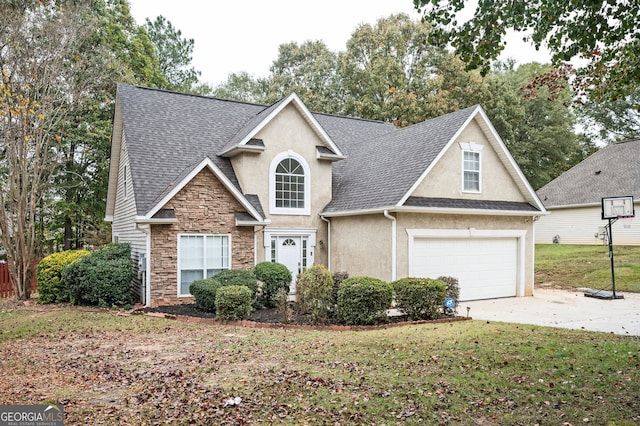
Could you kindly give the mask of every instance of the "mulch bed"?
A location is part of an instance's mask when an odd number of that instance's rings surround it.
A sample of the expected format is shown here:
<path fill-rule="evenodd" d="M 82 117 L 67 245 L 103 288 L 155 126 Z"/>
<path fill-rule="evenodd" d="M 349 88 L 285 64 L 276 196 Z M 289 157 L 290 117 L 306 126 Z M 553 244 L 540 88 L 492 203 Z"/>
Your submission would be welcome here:
<path fill-rule="evenodd" d="M 407 321 L 406 316 L 390 316 L 387 323 L 374 326 L 348 326 L 341 322 L 336 318 L 330 318 L 325 322 L 321 324 L 313 323 L 310 317 L 306 316 L 297 316 L 291 319 L 288 323 L 284 323 L 280 311 L 276 308 L 270 309 L 263 309 L 252 312 L 247 321 L 218 321 L 225 324 L 234 323 L 245 326 L 270 328 L 271 327 L 308 328 L 327 328 L 337 330 L 366 329 L 385 328 L 391 326 L 414 324 L 449 322 L 471 319 L 470 317 L 463 317 L 459 316 L 451 317 L 445 317 L 435 320 Z M 206 312 L 197 308 L 195 304 L 179 304 L 181 305 L 164 306 L 153 308 L 143 308 L 137 312 L 148 313 L 165 315 L 168 318 L 202 320 L 208 322 L 218 322 L 215 318 L 215 313 Z"/>

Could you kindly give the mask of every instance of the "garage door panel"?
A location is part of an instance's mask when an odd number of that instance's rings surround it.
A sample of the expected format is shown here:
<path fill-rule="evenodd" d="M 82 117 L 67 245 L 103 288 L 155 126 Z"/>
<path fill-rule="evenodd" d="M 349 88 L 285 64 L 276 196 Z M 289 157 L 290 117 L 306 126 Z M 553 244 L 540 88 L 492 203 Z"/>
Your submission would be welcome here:
<path fill-rule="evenodd" d="M 458 278 L 460 290 L 460 300 L 472 300 L 516 296 L 517 290 L 517 264 L 518 250 L 516 238 L 479 238 L 457 239 L 433 238 L 415 238 L 413 252 L 413 275 L 417 276 L 435 278 L 439 276 L 450 276 Z"/>

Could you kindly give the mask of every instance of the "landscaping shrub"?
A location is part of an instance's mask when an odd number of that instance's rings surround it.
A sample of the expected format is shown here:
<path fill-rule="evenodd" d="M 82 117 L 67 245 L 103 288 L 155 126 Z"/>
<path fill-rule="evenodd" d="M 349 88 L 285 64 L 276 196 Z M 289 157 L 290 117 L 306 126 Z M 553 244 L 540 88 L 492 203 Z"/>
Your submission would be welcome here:
<path fill-rule="evenodd" d="M 343 281 L 338 292 L 338 315 L 344 322 L 350 325 L 369 325 L 386 322 L 388 318 L 385 311 L 390 307 L 393 296 L 393 288 L 390 284 L 378 279 L 369 277 L 352 277 Z"/>
<path fill-rule="evenodd" d="M 241 285 L 229 285 L 220 287 L 216 292 L 215 302 L 216 318 L 224 320 L 243 320 L 248 318 L 252 310 L 253 292 L 247 286 Z"/>
<path fill-rule="evenodd" d="M 257 264 L 254 269 L 254 273 L 256 278 L 263 283 L 258 297 L 258 301 L 267 308 L 271 308 L 277 306 L 276 295 L 280 289 L 284 289 L 288 294 L 290 285 L 292 278 L 291 273 L 285 265 L 275 262 L 269 262 L 265 261 Z"/>
<path fill-rule="evenodd" d="M 298 278 L 296 285 L 296 293 L 298 305 L 300 312 L 304 314 L 310 314 L 313 322 L 319 322 L 324 321 L 329 317 L 333 303 L 333 278 L 331 272 L 326 269 L 323 265 L 315 265 L 310 268 L 306 269 Z"/>
<path fill-rule="evenodd" d="M 214 279 L 214 276 L 206 279 L 198 280 L 193 281 L 190 285 L 189 290 L 192 296 L 194 296 L 196 306 L 203 311 L 213 313 L 216 311 L 216 305 L 215 303 L 217 290 L 226 285 Z"/>
<path fill-rule="evenodd" d="M 68 292 L 70 302 L 74 304 L 99 306 L 104 307 L 123 307 L 131 305 L 131 298 L 130 289 L 133 276 L 133 263 L 130 256 L 131 250 L 129 244 L 110 244 L 79 259 L 75 262 L 64 267 L 62 271 L 62 277 Z"/>
<path fill-rule="evenodd" d="M 255 296 L 257 289 L 257 282 L 252 269 L 230 269 L 222 271 L 211 277 L 205 279 L 193 281 L 189 288 L 190 293 L 195 299 L 196 306 L 203 311 L 212 313 L 216 313 L 216 296 L 218 288 L 229 286 L 243 286 L 248 288 L 251 292 L 252 300 L 255 300 Z"/>
<path fill-rule="evenodd" d="M 62 277 L 62 269 L 82 257 L 91 254 L 86 250 L 70 250 L 52 254 L 42 259 L 37 268 L 36 274 L 37 278 L 38 298 L 38 303 L 60 303 L 69 301 L 69 294 L 64 284 Z"/>
<path fill-rule="evenodd" d="M 256 295 L 258 288 L 257 280 L 252 269 L 227 269 L 229 270 L 224 270 L 216 274 L 211 278 L 226 286 L 232 285 L 236 285 L 248 287 L 252 293 L 252 298 Z"/>
<path fill-rule="evenodd" d="M 434 319 L 439 318 L 441 314 L 446 292 L 446 284 L 441 281 L 428 278 L 403 278 L 392 283 L 395 294 L 396 307 L 406 314 L 409 320 Z"/>
<path fill-rule="evenodd" d="M 454 298 L 455 304 L 455 308 L 449 308 L 443 307 L 443 312 L 445 316 L 455 316 L 457 313 L 457 307 L 459 296 L 459 282 L 457 278 L 448 276 L 441 276 L 436 279 L 444 282 L 446 285 L 446 297 Z"/>
<path fill-rule="evenodd" d="M 288 324 L 293 316 L 293 311 L 290 303 L 288 299 L 288 289 L 280 288 L 274 297 L 274 299 L 276 306 L 284 324 Z"/>
<path fill-rule="evenodd" d="M 349 277 L 349 274 L 346 272 L 336 272 L 334 273 L 333 274 L 333 289 L 332 300 L 335 305 L 337 305 L 338 293 L 341 283 Z"/>

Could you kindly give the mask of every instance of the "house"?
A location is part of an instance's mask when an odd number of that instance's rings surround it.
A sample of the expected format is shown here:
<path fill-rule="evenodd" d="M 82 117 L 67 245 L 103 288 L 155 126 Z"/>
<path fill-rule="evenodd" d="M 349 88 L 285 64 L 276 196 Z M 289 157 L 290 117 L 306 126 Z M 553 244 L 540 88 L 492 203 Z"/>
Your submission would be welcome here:
<path fill-rule="evenodd" d="M 555 241 L 561 244 L 606 244 L 605 227 L 609 222 L 602 219 L 602 197 L 633 196 L 636 214 L 640 213 L 640 139 L 626 142 L 613 144 L 605 146 L 537 191 L 538 196 L 551 214 L 540 218 L 536 225 L 536 244 L 550 244 Z M 640 218 L 618 220 L 612 226 L 613 243 L 617 245 L 640 245 Z"/>
<path fill-rule="evenodd" d="M 331 270 L 347 272 L 351 276 L 366 275 L 390 281 L 409 276 L 436 277 L 446 275 L 459 278 L 462 300 L 533 295 L 534 220 L 546 211 L 479 105 L 402 129 L 384 122 L 312 113 L 294 93 L 271 106 L 259 105 L 125 85 L 119 85 L 114 118 L 106 219 L 112 223 L 113 240 L 131 243 L 136 271 L 135 291 L 143 303 L 152 306 L 190 302 L 189 283 L 228 268 L 249 268 L 261 261 L 276 261 L 287 266 L 295 275 L 314 264 L 323 264 Z"/>

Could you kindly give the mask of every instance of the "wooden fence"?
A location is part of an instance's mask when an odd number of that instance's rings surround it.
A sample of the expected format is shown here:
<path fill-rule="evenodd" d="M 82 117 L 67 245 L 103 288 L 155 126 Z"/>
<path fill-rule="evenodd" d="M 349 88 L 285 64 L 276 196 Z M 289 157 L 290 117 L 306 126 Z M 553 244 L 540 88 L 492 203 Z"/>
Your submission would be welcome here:
<path fill-rule="evenodd" d="M 13 284 L 10 278 L 8 266 L 6 263 L 0 263 L 0 298 L 5 298 L 14 296 L 14 291 Z M 35 270 L 40 260 L 34 262 L 34 272 L 31 283 L 31 293 L 35 293 L 37 290 L 37 281 L 35 273 Z"/>

